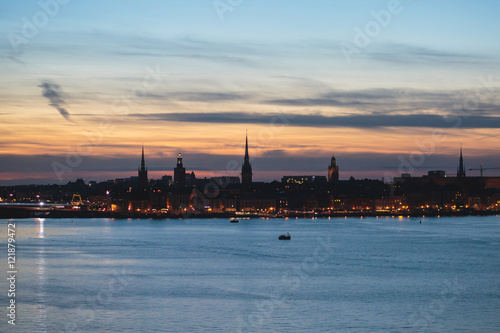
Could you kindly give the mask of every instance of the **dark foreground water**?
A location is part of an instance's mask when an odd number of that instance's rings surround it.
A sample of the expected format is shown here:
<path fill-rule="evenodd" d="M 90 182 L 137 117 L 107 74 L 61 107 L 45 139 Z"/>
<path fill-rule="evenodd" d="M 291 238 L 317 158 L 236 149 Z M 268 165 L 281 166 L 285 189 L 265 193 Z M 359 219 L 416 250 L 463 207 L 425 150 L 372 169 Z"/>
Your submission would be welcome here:
<path fill-rule="evenodd" d="M 198 220 L 168 220 L 48 219 L 2 220 L 3 277 L 0 281 L 1 332 L 500 332 L 500 217 L 449 217 L 416 219 L 398 218 L 298 219 L 281 220 L 251 219 L 232 224 L 226 219 Z M 8 304 L 7 263 L 7 225 L 15 221 L 17 236 L 16 327 L 7 324 L 6 308 Z M 287 231 L 291 233 L 292 241 L 280 241 L 277 236 Z"/>

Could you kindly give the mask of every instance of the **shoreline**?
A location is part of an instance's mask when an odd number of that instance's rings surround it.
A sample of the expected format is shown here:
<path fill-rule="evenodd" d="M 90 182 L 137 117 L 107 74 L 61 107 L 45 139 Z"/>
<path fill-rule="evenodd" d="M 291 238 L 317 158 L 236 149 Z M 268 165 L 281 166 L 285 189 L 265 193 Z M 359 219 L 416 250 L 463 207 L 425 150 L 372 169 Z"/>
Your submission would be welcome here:
<path fill-rule="evenodd" d="M 141 219 L 202 219 L 225 218 L 271 218 L 275 219 L 292 218 L 325 218 L 329 217 L 338 218 L 357 217 L 361 218 L 368 217 L 441 217 L 468 216 L 487 216 L 500 215 L 500 211 L 474 211 L 452 212 L 424 212 L 414 213 L 360 212 L 342 212 L 324 213 L 320 212 L 316 213 L 307 213 L 269 214 L 265 214 L 224 213 L 200 214 L 162 214 L 152 213 L 148 214 L 142 213 L 128 213 L 91 211 L 45 210 L 47 211 L 13 208 L 0 208 L 0 219 L 39 218 L 72 218 L 72 219 L 85 218 Z"/>

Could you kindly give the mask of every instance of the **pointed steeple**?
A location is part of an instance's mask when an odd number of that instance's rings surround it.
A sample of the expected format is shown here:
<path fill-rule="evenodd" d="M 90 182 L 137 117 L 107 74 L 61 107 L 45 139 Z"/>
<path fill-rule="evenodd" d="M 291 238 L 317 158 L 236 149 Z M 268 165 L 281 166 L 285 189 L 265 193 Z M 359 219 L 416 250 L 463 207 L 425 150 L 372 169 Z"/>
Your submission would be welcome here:
<path fill-rule="evenodd" d="M 144 150 L 144 144 L 142 147 L 142 152 L 141 167 L 141 171 L 146 171 L 145 163 Z"/>
<path fill-rule="evenodd" d="M 249 162 L 248 144 L 248 135 L 246 132 L 246 138 L 245 153 L 244 161 L 245 163 Z"/>
<path fill-rule="evenodd" d="M 148 180 L 147 171 L 145 163 L 144 150 L 144 144 L 142 147 L 142 152 L 141 165 L 139 170 L 138 171 L 138 181 L 139 187 L 142 191 L 146 191 L 146 190 L 148 186 Z"/>
<path fill-rule="evenodd" d="M 466 177 L 466 173 L 463 160 L 462 143 L 460 146 L 460 151 L 459 166 L 457 172 L 457 177 Z"/>
<path fill-rule="evenodd" d="M 246 134 L 245 154 L 244 158 L 244 162 L 242 168 L 242 184 L 245 185 L 250 185 L 252 182 L 252 170 L 249 157 L 248 146 L 248 134 Z"/>

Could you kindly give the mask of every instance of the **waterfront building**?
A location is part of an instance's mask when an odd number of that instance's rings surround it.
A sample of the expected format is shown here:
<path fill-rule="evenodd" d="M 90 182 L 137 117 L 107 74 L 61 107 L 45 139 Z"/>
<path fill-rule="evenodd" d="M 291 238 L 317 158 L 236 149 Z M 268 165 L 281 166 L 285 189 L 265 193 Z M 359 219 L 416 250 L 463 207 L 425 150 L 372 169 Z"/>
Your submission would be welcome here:
<path fill-rule="evenodd" d="M 142 148 L 142 156 L 140 168 L 138 170 L 138 183 L 139 191 L 143 192 L 147 191 L 148 185 L 148 172 L 145 164 L 144 149 L 144 145 Z"/>
<path fill-rule="evenodd" d="M 332 155 L 330 167 L 329 165 L 328 168 L 328 182 L 333 183 L 338 181 L 339 179 L 339 168 L 336 162 L 336 158 L 333 156 Z"/>
<path fill-rule="evenodd" d="M 175 168 L 174 169 L 174 188 L 179 189 L 185 188 L 186 184 L 186 171 L 184 166 L 183 165 L 181 153 L 179 153 L 177 159 L 177 163 Z"/>

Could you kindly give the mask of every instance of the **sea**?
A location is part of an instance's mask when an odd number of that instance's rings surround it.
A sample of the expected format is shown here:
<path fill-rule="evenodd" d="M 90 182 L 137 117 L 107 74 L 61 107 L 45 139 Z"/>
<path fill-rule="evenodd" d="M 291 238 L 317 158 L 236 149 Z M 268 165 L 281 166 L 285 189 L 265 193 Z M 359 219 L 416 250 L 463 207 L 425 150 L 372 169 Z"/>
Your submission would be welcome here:
<path fill-rule="evenodd" d="M 1 332 L 500 332 L 500 216 L 476 217 L 291 218 L 287 219 L 240 218 L 238 223 L 230 223 L 229 219 L 22 219 L 0 220 L 3 276 L 0 282 Z M 15 233 L 15 297 L 8 296 L 12 280 L 8 280 L 8 224 Z M 15 320 L 13 325 L 7 307 L 15 299 Z M 291 240 L 279 240 L 279 235 L 290 232 Z"/>

